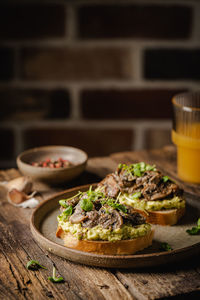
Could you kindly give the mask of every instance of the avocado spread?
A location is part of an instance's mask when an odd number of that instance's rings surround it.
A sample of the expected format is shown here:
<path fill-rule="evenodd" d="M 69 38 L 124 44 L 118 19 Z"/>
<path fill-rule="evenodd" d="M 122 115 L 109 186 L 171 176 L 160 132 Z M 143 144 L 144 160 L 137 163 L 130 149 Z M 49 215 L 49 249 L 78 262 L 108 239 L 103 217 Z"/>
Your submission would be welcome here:
<path fill-rule="evenodd" d="M 155 211 L 169 209 L 175 209 L 184 208 L 185 206 L 185 201 L 184 199 L 177 196 L 174 196 L 174 197 L 170 199 L 158 200 L 151 201 L 147 201 L 143 199 L 134 199 L 130 196 L 132 195 L 124 194 L 119 197 L 119 202 L 124 204 L 129 205 L 135 208 L 136 209 L 150 211 Z"/>
<path fill-rule="evenodd" d="M 111 229 L 106 229 L 104 228 L 100 225 L 90 228 L 82 227 L 80 223 L 78 224 L 72 224 L 70 221 L 64 220 L 62 214 L 58 216 L 58 226 L 60 226 L 64 231 L 69 232 L 78 239 L 80 240 L 84 239 L 85 240 L 98 240 L 114 242 L 114 241 L 132 239 L 146 235 L 151 229 L 151 225 L 149 224 L 143 224 L 134 226 L 130 224 L 123 224 L 121 228 Z"/>

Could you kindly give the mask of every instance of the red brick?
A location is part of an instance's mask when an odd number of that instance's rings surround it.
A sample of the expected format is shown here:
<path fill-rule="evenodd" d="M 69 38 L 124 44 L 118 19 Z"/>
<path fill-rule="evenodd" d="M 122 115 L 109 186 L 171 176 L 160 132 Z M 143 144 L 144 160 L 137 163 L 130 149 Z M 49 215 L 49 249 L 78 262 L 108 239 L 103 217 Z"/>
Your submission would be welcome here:
<path fill-rule="evenodd" d="M 0 40 L 15 39 L 34 39 L 50 37 L 61 37 L 65 35 L 65 22 L 66 14 L 64 5 L 50 4 L 46 5 L 40 4 L 18 4 L 14 5 L 2 4 L 0 6 Z"/>
<path fill-rule="evenodd" d="M 157 129 L 150 129 L 146 130 L 145 135 L 145 146 L 143 146 L 147 149 L 153 149 L 160 148 L 164 146 L 172 143 L 171 140 L 171 131 L 166 129 L 161 129 L 155 128 Z M 159 125 L 158 126 L 159 128 Z"/>
<path fill-rule="evenodd" d="M 58 89 L 49 90 L 35 89 L 29 89 L 9 88 L 11 89 L 4 88 L 0 88 L 0 98 L 2 102 L 1 106 L 0 115 L 0 119 L 21 120 L 27 120 L 25 121 L 51 118 L 58 119 L 65 119 L 69 117 L 70 113 L 70 101 L 68 92 L 66 90 Z"/>
<path fill-rule="evenodd" d="M 171 49 L 167 49 L 146 49 L 144 57 L 144 75 L 146 79 L 169 80 L 179 79 L 200 80 L 200 49 Z"/>
<path fill-rule="evenodd" d="M 131 150 L 131 147 L 133 138 L 133 134 L 132 130 L 128 129 L 92 129 L 88 128 L 84 129 L 74 128 L 55 128 L 51 128 L 43 129 L 30 129 L 25 132 L 24 137 L 25 147 L 28 148 L 39 146 L 48 145 L 67 145 L 77 147 L 82 149 L 87 152 L 89 156 L 100 156 L 107 155 L 114 152 L 120 151 Z"/>
<path fill-rule="evenodd" d="M 48 48 L 44 49 L 32 48 L 24 49 L 21 54 L 22 64 L 22 76 L 24 79 L 39 80 L 83 80 L 88 79 L 92 80 L 107 79 L 125 79 L 131 77 L 130 54 L 126 49 L 102 48 L 71 48 Z"/>
<path fill-rule="evenodd" d="M 14 135 L 13 131 L 11 129 L 1 128 L 0 129 L 0 138 L 1 142 L 0 153 L 0 160 L 9 159 L 15 158 L 14 157 L 14 150 L 15 152 L 14 145 L 15 147 Z"/>
<path fill-rule="evenodd" d="M 157 119 L 164 118 L 171 118 L 172 114 L 172 110 L 171 99 L 174 94 L 184 91 L 183 90 L 171 89 L 173 90 L 163 89 L 134 89 L 136 90 L 131 89 L 129 90 L 86 90 L 81 93 L 81 104 L 82 114 L 84 118 L 89 119 L 120 119 L 157 118 Z"/>
<path fill-rule="evenodd" d="M 157 5 L 93 5 L 85 5 L 78 10 L 78 36 L 84 39 L 91 38 L 97 39 L 100 38 L 142 38 L 165 39 L 181 39 L 190 37 L 193 12 L 191 8 L 187 6 L 165 5 L 161 6 Z"/>
<path fill-rule="evenodd" d="M 3 47 L 1 48 L 0 49 L 0 80 L 2 81 L 6 81 L 12 79 L 14 74 L 14 68 L 13 70 L 14 62 L 14 52 L 11 48 Z"/>

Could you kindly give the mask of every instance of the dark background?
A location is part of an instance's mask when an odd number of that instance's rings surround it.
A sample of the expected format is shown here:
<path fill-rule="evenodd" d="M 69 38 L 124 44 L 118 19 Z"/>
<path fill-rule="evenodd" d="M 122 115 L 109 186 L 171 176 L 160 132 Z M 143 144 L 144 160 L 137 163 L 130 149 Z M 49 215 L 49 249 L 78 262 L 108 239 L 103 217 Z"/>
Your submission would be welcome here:
<path fill-rule="evenodd" d="M 172 113 L 171 98 L 180 92 L 198 89 L 200 77 L 200 1 L 179 0 L 171 1 L 90 1 L 75 1 L 5 2 L 0 2 L 0 137 L 1 141 L 0 154 L 0 167 L 9 167 L 15 165 L 15 156 L 26 148 L 50 144 L 59 144 L 77 146 L 88 152 L 89 156 L 107 155 L 112 152 L 146 148 L 147 149 L 160 147 L 171 142 L 170 134 Z"/>

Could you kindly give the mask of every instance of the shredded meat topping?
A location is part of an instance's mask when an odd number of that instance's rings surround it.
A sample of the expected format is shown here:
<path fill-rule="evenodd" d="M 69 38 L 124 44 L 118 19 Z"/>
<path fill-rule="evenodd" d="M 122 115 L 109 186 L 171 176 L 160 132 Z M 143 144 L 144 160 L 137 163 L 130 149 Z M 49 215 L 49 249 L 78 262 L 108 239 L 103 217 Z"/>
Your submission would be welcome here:
<path fill-rule="evenodd" d="M 94 201 L 94 206 L 92 210 L 88 212 L 84 211 L 80 206 L 80 201 L 76 206 L 73 214 L 69 217 L 69 221 L 74 224 L 76 224 L 81 223 L 82 227 L 91 228 L 100 225 L 104 228 L 107 229 L 112 229 L 121 228 L 123 224 L 129 223 L 133 225 L 133 226 L 140 225 L 145 223 L 145 219 L 141 214 L 137 212 L 130 206 L 126 205 L 125 208 L 126 212 L 123 212 L 119 210 L 113 208 L 106 204 L 105 204 L 98 210 L 97 211 L 95 207 L 95 203 Z"/>
<path fill-rule="evenodd" d="M 137 177 L 133 175 L 125 169 L 121 168 L 123 169 L 119 169 L 114 173 L 107 175 L 108 176 L 97 185 L 101 187 L 107 196 L 117 197 L 119 192 L 131 194 L 138 192 L 142 193 L 141 194 L 141 199 L 148 201 L 151 200 L 153 201 L 156 200 L 168 199 L 166 198 L 182 195 L 183 191 L 178 187 L 178 185 L 169 179 L 165 183 L 163 180 L 164 175 L 159 171 L 145 171 L 142 175 Z"/>

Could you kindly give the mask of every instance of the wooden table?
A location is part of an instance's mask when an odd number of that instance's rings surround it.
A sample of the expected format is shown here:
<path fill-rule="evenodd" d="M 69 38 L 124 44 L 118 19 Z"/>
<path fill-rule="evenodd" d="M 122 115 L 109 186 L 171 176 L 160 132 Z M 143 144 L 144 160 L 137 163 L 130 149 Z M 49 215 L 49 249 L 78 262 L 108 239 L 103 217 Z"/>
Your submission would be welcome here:
<path fill-rule="evenodd" d="M 45 251 L 34 241 L 29 228 L 29 222 L 32 209 L 27 209 L 17 208 L 11 205 L 6 201 L 4 192 L 1 188 L 0 193 L 0 299 L 46 299 L 50 298 L 59 299 L 116 299 L 114 300 L 123 299 L 169 299 L 200 299 L 200 265 L 199 258 L 195 257 L 188 262 L 177 265 L 149 269 L 131 270 L 110 270 L 79 265 L 63 259 Z M 155 163 L 161 170 L 165 170 L 169 176 L 176 180 L 183 186 L 177 177 L 175 163 L 176 155 L 173 147 L 167 147 L 161 150 L 117 153 L 108 157 L 100 158 L 94 158 L 89 160 L 87 170 L 79 179 L 62 188 L 62 190 L 79 184 L 91 183 L 99 180 L 114 169 L 119 162 L 123 162 L 127 163 L 139 161 L 145 161 L 151 163 Z M 40 192 L 40 197 L 41 201 L 61 190 L 61 188 L 51 188 L 42 184 L 37 184 L 36 187 Z M 51 275 L 53 265 L 55 265 L 58 273 L 64 277 L 66 283 L 60 284 L 54 284 L 48 281 L 47 277 Z M 38 260 L 49 269 L 47 270 L 30 271 L 26 269 L 26 263 L 31 259 Z M 19 176 L 19 171 L 12 169 L 0 172 L 0 180 L 7 180 Z M 194 198 L 200 197 L 200 186 L 187 184 L 184 184 L 185 191 L 193 195 Z"/>

